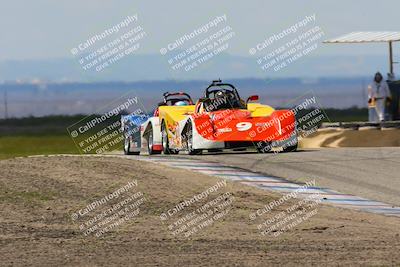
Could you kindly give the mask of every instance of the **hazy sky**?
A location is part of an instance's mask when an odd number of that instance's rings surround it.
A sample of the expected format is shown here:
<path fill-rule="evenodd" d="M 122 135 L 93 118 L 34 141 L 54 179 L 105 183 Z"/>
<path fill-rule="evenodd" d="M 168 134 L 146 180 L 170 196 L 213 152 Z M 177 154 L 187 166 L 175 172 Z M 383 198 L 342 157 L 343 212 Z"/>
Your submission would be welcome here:
<path fill-rule="evenodd" d="M 70 49 L 91 36 L 119 22 L 128 15 L 138 14 L 140 22 L 147 34 L 139 53 L 157 53 L 161 47 L 184 33 L 189 32 L 218 15 L 227 14 L 228 23 L 234 29 L 237 39 L 231 43 L 228 53 L 248 56 L 248 49 L 272 34 L 280 31 L 308 15 L 316 14 L 316 23 L 324 30 L 326 39 L 353 31 L 400 31 L 400 23 L 397 18 L 400 7 L 400 1 L 344 0 L 323 0 L 301 1 L 297 0 L 265 1 L 219 1 L 213 0 L 191 1 L 134 1 L 78 0 L 37 0 L 33 1 L 11 0 L 0 0 L 0 60 L 13 59 L 32 59 L 72 57 Z M 387 47 L 383 44 L 365 45 L 324 45 L 315 53 L 324 54 L 387 54 Z M 395 52 L 398 51 L 399 44 L 395 44 Z"/>

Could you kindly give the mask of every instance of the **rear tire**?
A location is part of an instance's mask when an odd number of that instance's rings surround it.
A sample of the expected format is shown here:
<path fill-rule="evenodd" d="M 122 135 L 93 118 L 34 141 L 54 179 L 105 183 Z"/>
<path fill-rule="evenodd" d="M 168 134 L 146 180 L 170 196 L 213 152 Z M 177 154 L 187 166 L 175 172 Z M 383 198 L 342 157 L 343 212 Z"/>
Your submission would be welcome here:
<path fill-rule="evenodd" d="M 178 151 L 170 149 L 169 147 L 169 143 L 167 131 L 164 121 L 161 126 L 162 142 L 162 150 L 163 154 L 169 155 L 170 154 L 177 154 L 178 152 Z"/>
<path fill-rule="evenodd" d="M 125 137 L 124 142 L 124 154 L 127 155 L 138 155 L 141 153 L 139 152 L 134 152 L 130 151 L 130 139 L 129 137 Z"/>
<path fill-rule="evenodd" d="M 202 150 L 198 149 L 193 149 L 193 136 L 192 125 L 189 121 L 187 128 L 186 126 L 186 145 L 188 152 L 189 155 L 197 155 L 202 153 Z"/>

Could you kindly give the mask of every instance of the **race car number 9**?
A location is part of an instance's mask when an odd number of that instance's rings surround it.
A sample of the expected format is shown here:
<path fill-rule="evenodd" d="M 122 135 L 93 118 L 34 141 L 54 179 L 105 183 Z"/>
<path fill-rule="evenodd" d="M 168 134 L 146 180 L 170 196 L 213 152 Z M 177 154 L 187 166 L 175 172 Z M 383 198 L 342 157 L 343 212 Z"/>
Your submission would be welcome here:
<path fill-rule="evenodd" d="M 241 123 L 237 123 L 236 126 L 237 130 L 240 131 L 245 131 L 249 130 L 252 126 L 252 123 L 248 122 L 239 122 Z"/>

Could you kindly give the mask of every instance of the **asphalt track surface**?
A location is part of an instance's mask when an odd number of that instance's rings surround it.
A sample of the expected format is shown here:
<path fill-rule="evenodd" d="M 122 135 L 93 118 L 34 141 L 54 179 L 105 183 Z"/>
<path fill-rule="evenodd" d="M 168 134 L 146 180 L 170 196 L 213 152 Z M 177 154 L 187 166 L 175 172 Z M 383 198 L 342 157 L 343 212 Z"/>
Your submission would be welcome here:
<path fill-rule="evenodd" d="M 296 152 L 286 153 L 275 153 L 259 154 L 255 152 L 234 152 L 206 153 L 202 155 L 190 156 L 191 155 L 168 156 L 171 157 L 183 157 L 218 162 L 225 165 L 238 167 L 266 174 L 281 177 L 296 182 L 306 182 L 315 179 L 316 185 L 336 190 L 341 192 L 384 202 L 395 205 L 400 205 L 400 147 L 387 147 L 385 148 L 328 148 L 301 150 Z"/>

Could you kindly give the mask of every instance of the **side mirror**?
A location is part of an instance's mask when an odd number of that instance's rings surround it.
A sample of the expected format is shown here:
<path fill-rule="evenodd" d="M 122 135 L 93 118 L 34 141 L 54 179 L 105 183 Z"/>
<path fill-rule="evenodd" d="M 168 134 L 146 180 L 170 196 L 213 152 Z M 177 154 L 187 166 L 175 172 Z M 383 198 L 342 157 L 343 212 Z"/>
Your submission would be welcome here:
<path fill-rule="evenodd" d="M 255 101 L 259 100 L 259 96 L 257 95 L 251 95 L 253 96 L 249 96 L 246 102 L 247 103 L 250 101 Z"/>

